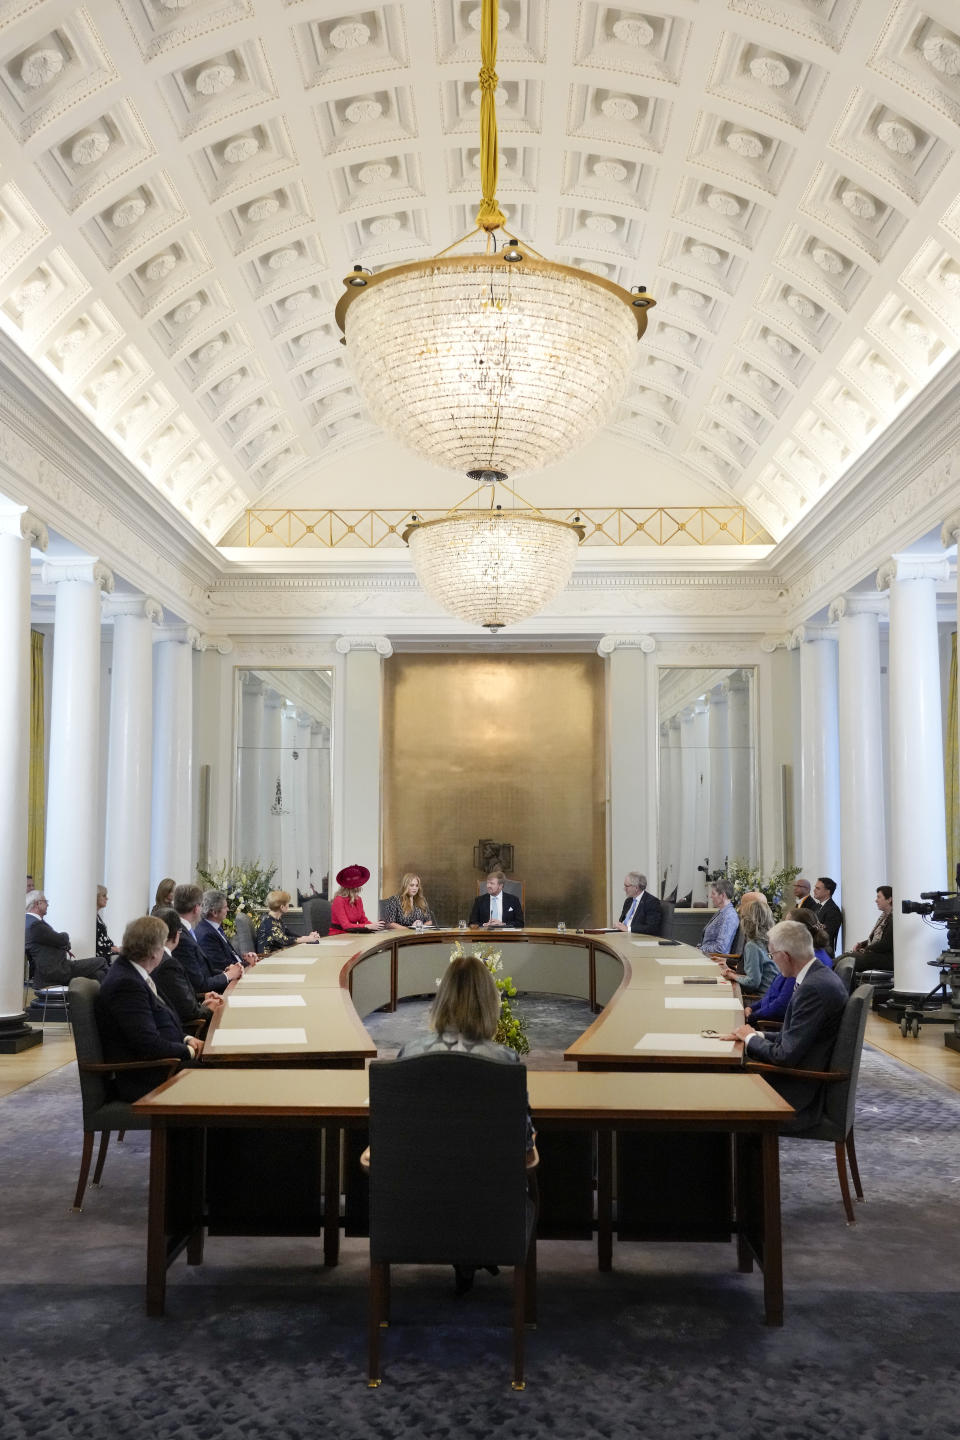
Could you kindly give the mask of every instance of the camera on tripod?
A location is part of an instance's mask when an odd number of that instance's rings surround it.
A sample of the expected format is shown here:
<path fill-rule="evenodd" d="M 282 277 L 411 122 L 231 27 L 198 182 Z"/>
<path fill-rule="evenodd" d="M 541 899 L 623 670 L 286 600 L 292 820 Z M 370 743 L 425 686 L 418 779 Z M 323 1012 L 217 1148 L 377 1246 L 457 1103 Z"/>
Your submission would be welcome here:
<path fill-rule="evenodd" d="M 929 917 L 933 924 L 940 924 L 946 927 L 948 948 L 952 951 L 960 951 L 960 890 L 954 891 L 941 891 L 921 892 L 919 901 L 909 900 L 902 900 L 902 913 Z"/>
<path fill-rule="evenodd" d="M 717 880 L 726 877 L 728 861 L 726 857 L 722 866 L 714 870 L 710 869 L 709 857 L 705 857 L 704 863 L 697 866 L 697 872 L 703 874 L 707 883 L 711 884 Z"/>

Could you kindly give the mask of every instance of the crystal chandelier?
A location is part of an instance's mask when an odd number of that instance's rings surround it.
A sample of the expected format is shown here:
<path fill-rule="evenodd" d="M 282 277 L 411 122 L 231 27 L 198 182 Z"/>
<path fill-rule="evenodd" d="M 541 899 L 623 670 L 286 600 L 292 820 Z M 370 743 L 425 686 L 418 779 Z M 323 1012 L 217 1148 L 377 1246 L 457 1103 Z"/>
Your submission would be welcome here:
<path fill-rule="evenodd" d="M 623 396 L 637 341 L 643 334 L 653 301 L 640 286 L 631 291 L 588 271 L 551 262 L 504 231 L 506 219 L 497 202 L 498 147 L 495 98 L 498 0 L 483 0 L 481 27 L 481 171 L 483 198 L 473 231 L 437 256 L 371 273 L 358 265 L 348 277 L 335 313 L 360 391 L 377 424 L 432 463 L 469 474 L 473 479 L 504 480 L 513 473 L 533 471 L 572 452 L 608 422 Z"/>

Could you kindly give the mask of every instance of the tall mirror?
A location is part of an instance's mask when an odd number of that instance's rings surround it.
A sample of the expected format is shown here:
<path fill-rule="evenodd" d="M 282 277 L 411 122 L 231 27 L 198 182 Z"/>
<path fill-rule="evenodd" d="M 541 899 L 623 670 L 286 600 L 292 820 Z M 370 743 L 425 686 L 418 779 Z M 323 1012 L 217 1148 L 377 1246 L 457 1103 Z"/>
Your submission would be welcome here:
<path fill-rule="evenodd" d="M 756 676 L 753 667 L 688 668 L 663 666 L 658 674 L 660 891 L 665 898 L 675 897 L 678 906 L 706 904 L 708 896 L 708 876 L 723 870 L 729 860 L 756 864 L 758 834 L 755 696 Z"/>
<path fill-rule="evenodd" d="M 274 885 L 289 892 L 295 905 L 299 896 L 328 893 L 331 838 L 331 792 L 330 747 L 333 694 L 333 671 L 257 669 L 238 670 L 239 714 L 237 750 L 234 854 L 237 864 L 258 862 L 277 866 Z"/>

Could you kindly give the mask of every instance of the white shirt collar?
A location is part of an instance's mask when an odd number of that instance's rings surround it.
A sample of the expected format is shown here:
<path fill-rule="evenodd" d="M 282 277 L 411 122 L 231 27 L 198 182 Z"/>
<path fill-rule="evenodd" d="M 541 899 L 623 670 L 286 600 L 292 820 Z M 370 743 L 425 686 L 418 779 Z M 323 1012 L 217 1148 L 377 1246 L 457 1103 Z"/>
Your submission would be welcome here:
<path fill-rule="evenodd" d="M 149 972 L 142 966 L 136 962 L 130 961 L 131 966 L 138 972 L 151 990 L 156 993 L 156 986 Z"/>
<path fill-rule="evenodd" d="M 795 982 L 795 988 L 798 988 L 802 983 L 808 972 L 817 960 L 815 955 L 803 968 L 796 977 Z"/>

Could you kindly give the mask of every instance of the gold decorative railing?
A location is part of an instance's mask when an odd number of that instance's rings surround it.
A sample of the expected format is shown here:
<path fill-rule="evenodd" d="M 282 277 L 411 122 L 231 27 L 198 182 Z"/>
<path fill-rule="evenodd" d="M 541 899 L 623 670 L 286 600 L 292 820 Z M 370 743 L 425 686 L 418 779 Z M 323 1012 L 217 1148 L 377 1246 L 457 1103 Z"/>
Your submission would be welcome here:
<path fill-rule="evenodd" d="M 772 544 L 771 536 L 754 521 L 745 507 L 632 507 L 594 506 L 582 508 L 545 508 L 538 512 L 551 518 L 580 523 L 585 527 L 584 544 L 594 546 L 667 546 L 672 544 L 719 545 Z M 373 508 L 362 510 L 278 509 L 249 508 L 245 516 L 245 543 L 240 525 L 224 543 L 256 546 L 340 548 L 389 548 L 403 546 L 402 533 L 417 520 L 439 519 L 450 512 L 445 509 L 406 510 Z"/>

